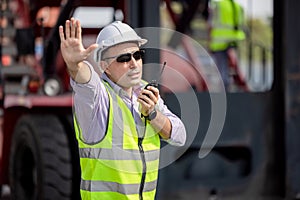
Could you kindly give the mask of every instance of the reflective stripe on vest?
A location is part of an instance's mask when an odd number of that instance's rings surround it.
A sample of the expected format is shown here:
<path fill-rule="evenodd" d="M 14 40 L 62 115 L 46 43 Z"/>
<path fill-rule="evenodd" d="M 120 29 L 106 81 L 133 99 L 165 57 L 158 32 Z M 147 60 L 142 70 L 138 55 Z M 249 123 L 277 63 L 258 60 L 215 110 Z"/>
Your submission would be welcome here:
<path fill-rule="evenodd" d="M 136 194 L 136 188 L 140 187 L 139 186 L 139 184 L 120 184 L 115 182 L 101 181 L 89 181 L 83 180 L 81 184 L 81 187 L 85 189 L 84 190 L 95 192 L 104 192 L 104 191 L 108 192 L 113 191 L 117 191 L 117 192 L 125 195 L 132 194 Z M 157 182 L 155 181 L 151 181 L 153 182 L 148 182 L 145 184 L 145 188 L 148 188 L 144 190 L 146 192 L 151 191 L 156 189 L 156 186 Z M 91 186 L 94 186 L 92 189 Z"/>
<path fill-rule="evenodd" d="M 82 158 L 105 159 L 103 160 L 139 160 L 141 159 L 139 150 L 126 150 L 118 148 L 112 148 L 113 150 L 104 149 L 92 148 L 82 148 L 80 149 L 79 150 L 79 156 Z M 153 161 L 158 159 L 159 152 L 158 151 L 160 150 L 153 150 L 145 152 L 145 155 L 147 159 L 147 161 Z M 113 153 L 114 157 L 111 156 L 111 151 L 115 152 Z"/>
<path fill-rule="evenodd" d="M 106 134 L 102 141 L 95 144 L 87 144 L 83 141 L 80 127 L 76 120 L 76 116 L 74 113 L 74 120 L 76 136 L 78 141 L 81 169 L 81 196 L 83 200 L 90 199 L 139 199 L 139 192 L 143 167 L 141 159 L 141 154 L 138 147 L 138 135 L 136 129 L 136 125 L 129 109 L 120 97 L 116 95 L 112 88 L 105 82 L 105 86 L 109 97 L 109 109 L 108 124 Z M 159 160 L 160 142 L 159 137 L 150 124 L 147 124 L 145 131 L 145 136 L 142 144 L 143 146 L 146 164 L 146 177 L 143 192 L 144 199 L 154 199 L 156 190 Z"/>
<path fill-rule="evenodd" d="M 213 14 L 212 29 L 210 33 L 210 38 L 211 40 L 209 46 L 211 51 L 218 51 L 225 50 L 231 42 L 239 41 L 245 39 L 245 34 L 241 27 L 243 24 L 244 19 L 243 14 L 243 9 L 236 2 L 228 0 L 214 0 L 211 2 L 213 9 Z M 235 8 L 235 16 L 232 11 Z M 237 29 L 234 27 L 237 26 Z M 236 17 L 236 19 L 232 18 Z"/>

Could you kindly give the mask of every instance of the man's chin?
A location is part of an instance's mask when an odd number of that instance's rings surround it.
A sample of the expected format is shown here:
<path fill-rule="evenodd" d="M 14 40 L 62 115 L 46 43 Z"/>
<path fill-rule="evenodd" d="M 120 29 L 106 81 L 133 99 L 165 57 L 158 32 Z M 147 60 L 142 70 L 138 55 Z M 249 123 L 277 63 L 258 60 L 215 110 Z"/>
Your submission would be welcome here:
<path fill-rule="evenodd" d="M 130 81 L 130 85 L 133 86 L 134 86 L 138 85 L 141 81 L 140 77 L 139 79 L 135 79 Z"/>
<path fill-rule="evenodd" d="M 133 79 L 125 81 L 124 80 L 122 84 L 121 80 L 118 84 L 120 85 L 120 86 L 128 88 L 131 87 L 138 85 L 141 81 L 140 77 L 139 79 Z"/>

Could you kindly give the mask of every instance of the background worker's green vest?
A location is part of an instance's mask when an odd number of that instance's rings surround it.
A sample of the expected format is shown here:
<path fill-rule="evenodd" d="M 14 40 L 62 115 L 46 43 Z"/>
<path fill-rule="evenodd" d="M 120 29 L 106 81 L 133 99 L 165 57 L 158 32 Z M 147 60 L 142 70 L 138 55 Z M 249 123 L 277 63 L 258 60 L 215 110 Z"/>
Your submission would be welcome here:
<path fill-rule="evenodd" d="M 95 144 L 87 144 L 83 142 L 81 130 L 74 114 L 74 121 L 76 134 L 79 146 L 80 161 L 81 167 L 81 194 L 82 200 L 121 200 L 123 199 L 138 200 L 142 195 L 144 200 L 154 199 L 156 190 L 159 160 L 160 142 L 160 138 L 149 123 L 146 125 L 145 134 L 143 140 L 139 139 L 134 119 L 129 109 L 123 101 L 112 89 L 106 82 L 105 84 L 109 97 L 109 114 L 106 135 L 103 140 Z M 139 141 L 142 144 L 139 146 Z"/>
<path fill-rule="evenodd" d="M 245 39 L 245 34 L 242 28 L 244 21 L 244 16 L 243 10 L 240 5 L 233 0 L 211 0 L 211 6 L 213 11 L 212 28 L 210 35 L 210 42 L 209 47 L 211 51 L 221 51 L 226 49 L 229 47 L 230 43 L 238 41 Z"/>

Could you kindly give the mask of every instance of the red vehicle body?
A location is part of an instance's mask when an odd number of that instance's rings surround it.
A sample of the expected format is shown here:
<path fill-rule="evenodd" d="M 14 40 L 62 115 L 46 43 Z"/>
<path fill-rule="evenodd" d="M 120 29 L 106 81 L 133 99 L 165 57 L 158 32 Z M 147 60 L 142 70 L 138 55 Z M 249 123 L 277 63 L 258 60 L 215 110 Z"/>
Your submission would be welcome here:
<path fill-rule="evenodd" d="M 1 1 L 1 79 L 1 111 L 0 148 L 0 186 L 10 184 L 12 199 L 43 199 L 51 196 L 52 199 L 78 199 L 80 174 L 77 145 L 73 129 L 72 116 L 72 92 L 69 85 L 69 77 L 59 50 L 58 25 L 64 25 L 65 20 L 69 19 L 76 7 L 97 7 L 124 8 L 124 3 L 113 4 L 109 1 L 63 1 L 59 0 L 49 1 L 32 0 L 28 1 L 18 0 L 8 1 Z M 84 34 L 94 36 L 99 32 L 99 28 L 86 28 Z"/>

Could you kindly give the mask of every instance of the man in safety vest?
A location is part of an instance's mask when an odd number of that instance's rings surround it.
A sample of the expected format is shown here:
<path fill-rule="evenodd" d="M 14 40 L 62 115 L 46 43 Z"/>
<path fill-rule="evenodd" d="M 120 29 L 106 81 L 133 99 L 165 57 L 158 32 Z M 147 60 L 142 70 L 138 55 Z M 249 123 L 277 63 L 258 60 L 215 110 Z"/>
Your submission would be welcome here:
<path fill-rule="evenodd" d="M 237 64 L 237 56 L 236 49 L 238 42 L 245 39 L 245 34 L 243 30 L 244 20 L 244 14 L 243 9 L 238 3 L 233 0 L 211 0 L 209 6 L 209 48 L 212 54 L 218 68 L 220 72 L 226 89 L 228 89 L 229 83 L 229 64 L 236 66 Z"/>
<path fill-rule="evenodd" d="M 60 26 L 59 31 L 61 42 L 61 51 L 71 78 L 71 85 L 74 91 L 74 124 L 79 147 L 81 170 L 81 180 L 80 191 L 83 200 L 91 199 L 95 200 L 104 199 L 133 199 L 155 199 L 159 161 L 160 142 L 161 138 L 171 144 L 179 146 L 184 145 L 186 138 L 185 128 L 181 120 L 167 109 L 160 97 L 158 89 L 152 85 L 145 88 L 146 82 L 142 80 L 142 58 L 145 52 L 139 48 L 148 41 L 139 37 L 131 27 L 119 21 L 113 22 L 102 29 L 97 38 L 96 43 L 84 48 L 82 43 L 80 22 L 74 18 L 66 21 L 65 30 Z M 86 59 L 94 51 L 94 57 L 102 72 L 100 76 Z"/>

